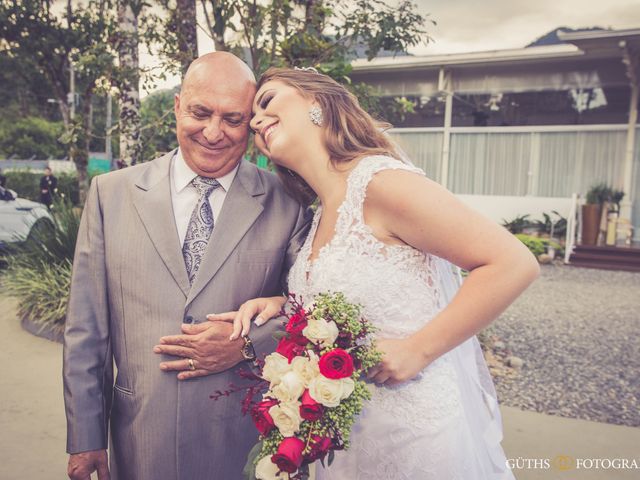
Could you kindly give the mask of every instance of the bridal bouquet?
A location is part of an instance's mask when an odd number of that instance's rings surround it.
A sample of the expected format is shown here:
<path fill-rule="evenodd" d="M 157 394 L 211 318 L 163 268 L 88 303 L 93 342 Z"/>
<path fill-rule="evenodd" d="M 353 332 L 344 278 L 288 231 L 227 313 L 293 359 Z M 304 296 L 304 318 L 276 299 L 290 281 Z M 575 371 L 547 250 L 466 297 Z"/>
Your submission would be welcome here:
<path fill-rule="evenodd" d="M 360 379 L 361 374 L 380 361 L 380 355 L 369 338 L 374 329 L 361 315 L 359 306 L 347 302 L 342 293 L 318 295 L 309 308 L 305 308 L 294 295 L 290 296 L 288 313 L 282 312 L 286 318 L 285 331 L 279 332 L 279 342 L 275 352 L 265 358 L 260 374 L 256 376 L 257 384 L 247 389 L 243 410 L 250 413 L 260 436 L 260 441 L 250 452 L 245 472 L 248 478 L 262 480 L 283 479 L 302 480 L 308 478 L 310 464 L 317 460 L 332 462 L 335 451 L 348 448 L 351 428 L 370 394 L 365 382 Z M 252 398 L 262 392 L 261 399 L 256 402 Z"/>

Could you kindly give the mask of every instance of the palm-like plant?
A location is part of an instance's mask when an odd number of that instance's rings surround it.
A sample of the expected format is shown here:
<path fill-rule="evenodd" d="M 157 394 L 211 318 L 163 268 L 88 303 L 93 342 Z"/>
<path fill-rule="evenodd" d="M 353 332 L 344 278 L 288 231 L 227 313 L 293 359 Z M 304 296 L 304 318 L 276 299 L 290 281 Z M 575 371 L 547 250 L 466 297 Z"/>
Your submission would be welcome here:
<path fill-rule="evenodd" d="M 33 229 L 26 239 L 9 248 L 5 258 L 7 265 L 0 278 L 4 291 L 18 298 L 18 313 L 23 318 L 27 318 L 43 330 L 48 329 L 55 333 L 61 333 L 64 328 L 65 313 L 69 292 L 73 258 L 80 220 L 80 212 L 68 201 L 63 200 L 56 203 L 53 209 L 53 222 L 43 222 Z"/>
<path fill-rule="evenodd" d="M 522 233 L 524 229 L 532 225 L 531 221 L 528 219 L 530 215 L 526 214 L 524 215 L 520 215 L 509 221 L 502 219 L 502 226 L 506 228 L 510 232 L 514 234 Z"/>
<path fill-rule="evenodd" d="M 619 213 L 620 209 L 620 203 L 626 194 L 623 191 L 614 189 L 604 183 L 599 183 L 591 187 L 587 193 L 586 198 L 586 204 L 594 204 L 603 205 L 606 201 L 615 204 Z"/>

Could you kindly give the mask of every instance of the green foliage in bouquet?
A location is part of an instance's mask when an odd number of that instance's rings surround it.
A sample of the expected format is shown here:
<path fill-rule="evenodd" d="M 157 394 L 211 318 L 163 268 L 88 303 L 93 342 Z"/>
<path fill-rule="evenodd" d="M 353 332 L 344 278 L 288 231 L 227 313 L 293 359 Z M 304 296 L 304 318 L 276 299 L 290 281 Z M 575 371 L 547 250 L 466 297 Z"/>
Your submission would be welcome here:
<path fill-rule="evenodd" d="M 331 320 L 335 321 L 341 332 L 347 332 L 354 337 L 358 337 L 365 328 L 369 336 L 376 331 L 375 327 L 364 320 L 361 314 L 361 307 L 348 302 L 343 293 L 322 293 L 317 296 L 315 300 L 315 307 L 311 315 L 312 318 L 318 319 Z M 375 341 L 371 338 L 369 341 L 368 348 L 355 348 L 353 354 L 362 364 L 361 370 L 365 371 L 377 364 L 381 361 L 382 356 L 380 352 L 375 349 Z M 326 347 L 323 352 L 331 350 L 334 347 Z"/>

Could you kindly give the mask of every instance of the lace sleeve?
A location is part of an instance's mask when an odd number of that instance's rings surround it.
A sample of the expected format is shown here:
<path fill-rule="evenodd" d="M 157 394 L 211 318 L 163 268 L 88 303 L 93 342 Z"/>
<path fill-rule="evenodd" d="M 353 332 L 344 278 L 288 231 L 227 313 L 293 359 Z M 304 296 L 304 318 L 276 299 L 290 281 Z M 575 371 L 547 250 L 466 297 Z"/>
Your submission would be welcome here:
<path fill-rule="evenodd" d="M 379 155 L 381 156 L 372 156 L 363 158 L 351 173 L 349 177 L 348 182 L 345 201 L 341 207 L 341 220 L 344 228 L 360 224 L 364 225 L 363 207 L 366 194 L 367 187 L 374 175 L 379 172 L 385 170 L 404 170 L 426 176 L 425 172 L 421 169 L 415 166 L 400 161 L 392 157 Z"/>

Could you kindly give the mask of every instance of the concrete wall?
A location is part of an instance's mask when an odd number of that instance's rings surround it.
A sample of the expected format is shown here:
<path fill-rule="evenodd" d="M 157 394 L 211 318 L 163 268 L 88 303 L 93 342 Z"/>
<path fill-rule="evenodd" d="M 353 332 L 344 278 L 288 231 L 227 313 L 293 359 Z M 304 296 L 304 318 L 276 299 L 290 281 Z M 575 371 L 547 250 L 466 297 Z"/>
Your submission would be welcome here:
<path fill-rule="evenodd" d="M 501 224 L 503 220 L 510 221 L 519 215 L 530 214 L 529 220 L 543 220 L 543 212 L 551 215 L 552 210 L 556 210 L 561 215 L 566 218 L 569 214 L 571 198 L 536 197 L 530 196 L 504 196 L 482 195 L 472 195 L 456 194 L 456 196 L 469 206 L 495 221 Z M 552 215 L 552 218 L 558 218 Z"/>

